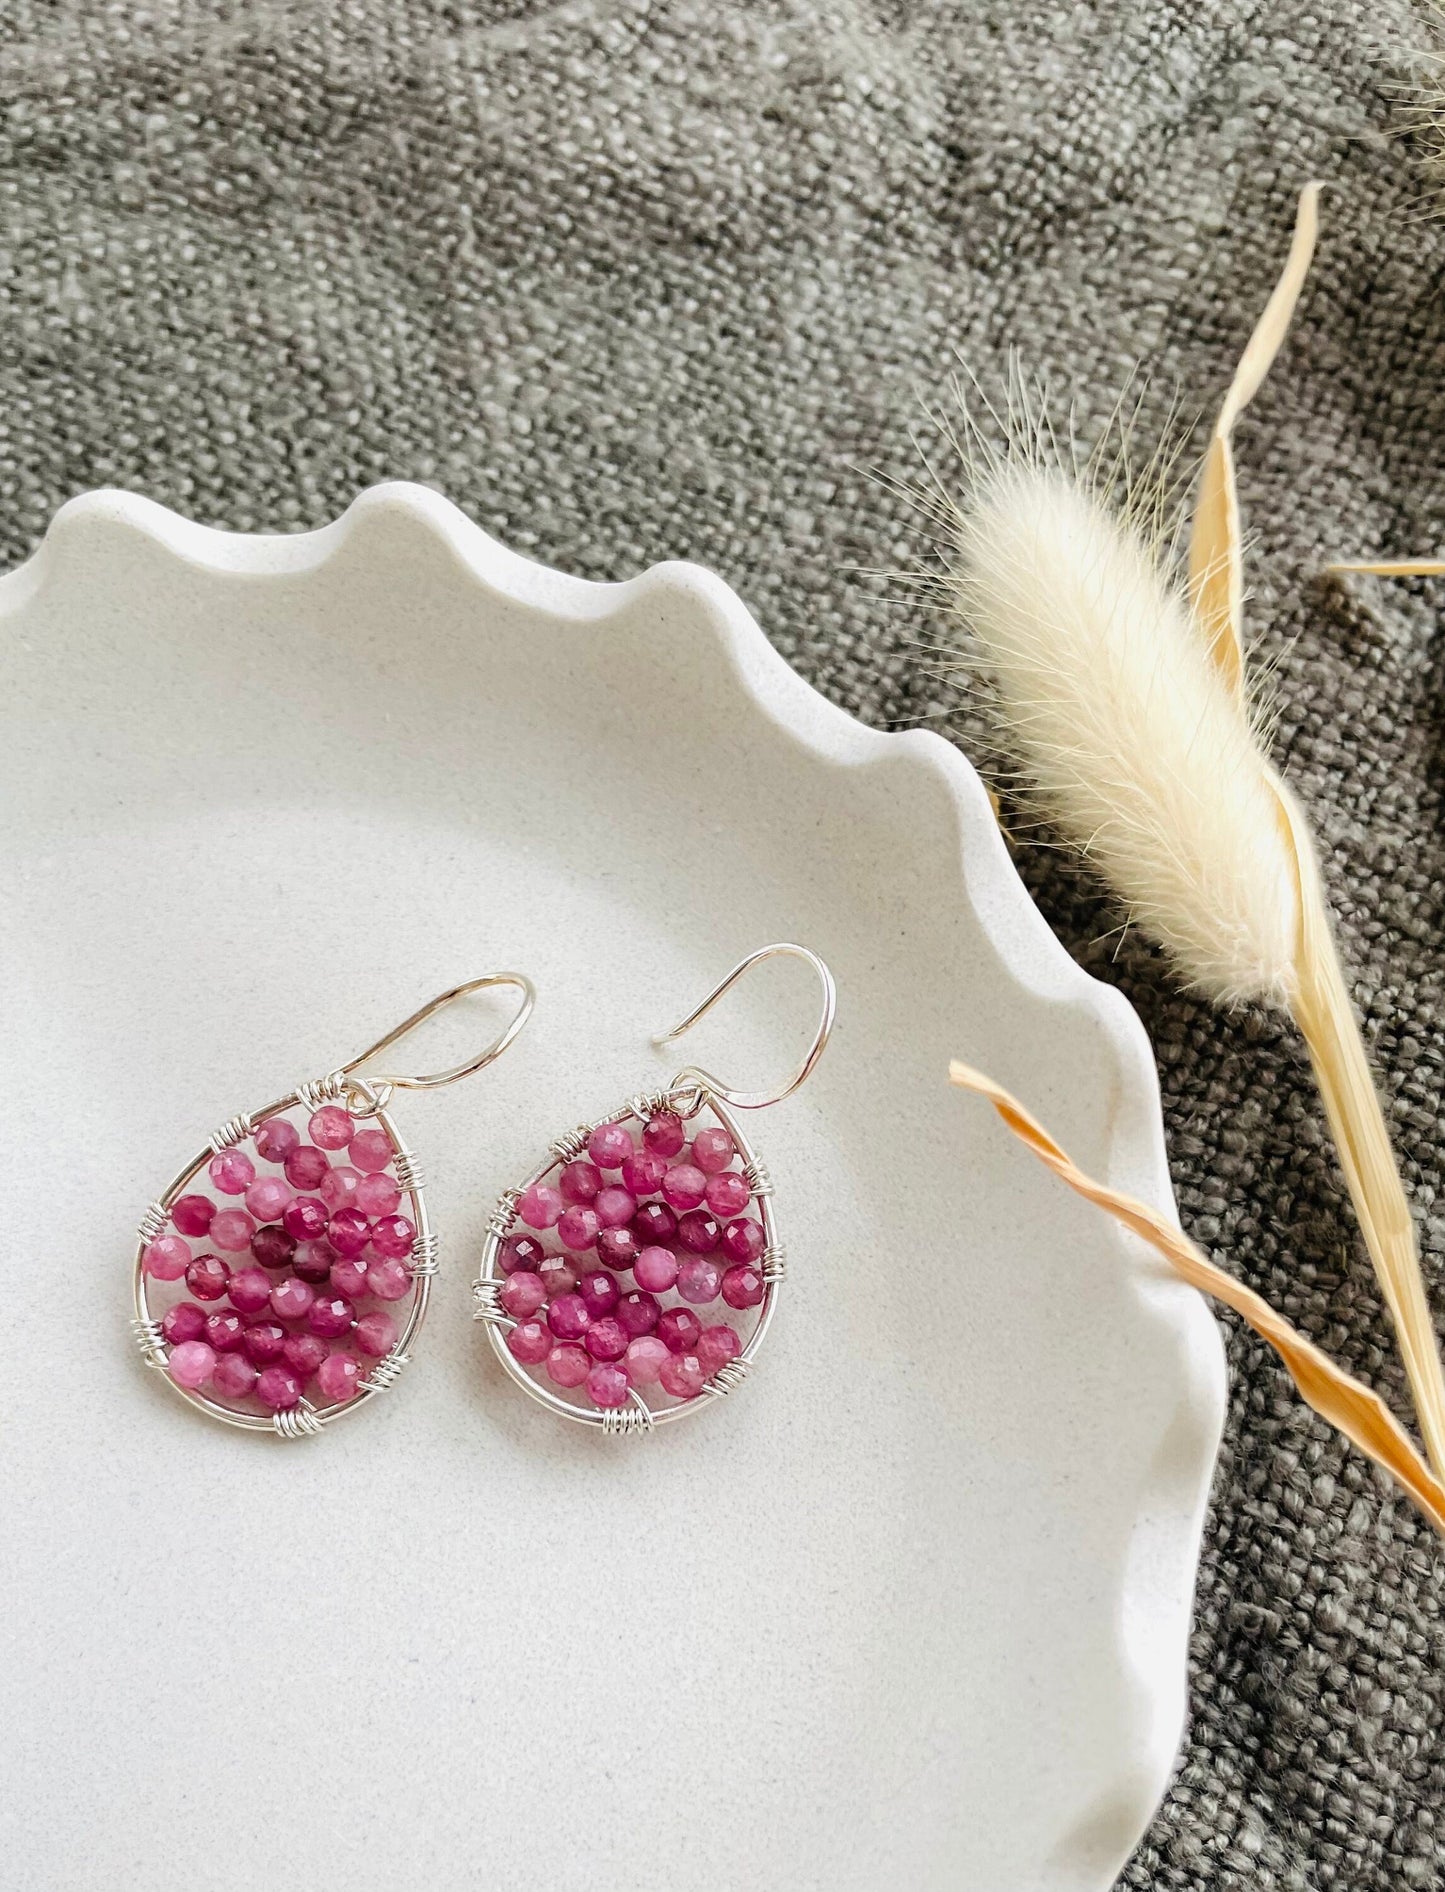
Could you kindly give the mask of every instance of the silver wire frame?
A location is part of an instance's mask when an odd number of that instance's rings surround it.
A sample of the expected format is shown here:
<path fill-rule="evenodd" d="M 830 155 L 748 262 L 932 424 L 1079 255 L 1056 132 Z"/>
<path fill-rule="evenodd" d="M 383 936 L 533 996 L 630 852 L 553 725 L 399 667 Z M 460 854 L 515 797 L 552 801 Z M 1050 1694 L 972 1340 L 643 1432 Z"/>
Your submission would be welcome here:
<path fill-rule="evenodd" d="M 472 1288 L 478 1305 L 474 1318 L 487 1324 L 492 1349 L 509 1375 L 530 1397 L 564 1418 L 616 1435 L 648 1433 L 660 1424 L 679 1419 L 731 1393 L 744 1382 L 771 1323 L 777 1292 L 785 1273 L 785 1255 L 778 1238 L 772 1203 L 772 1183 L 732 1110 L 689 1072 L 667 1091 L 634 1097 L 625 1108 L 564 1135 L 553 1144 L 546 1160 L 517 1188 L 505 1190 L 489 1220 L 479 1275 Z M 765 1286 L 753 1331 L 741 1353 L 718 1370 L 696 1398 L 654 1410 L 633 1386 L 626 1405 L 612 1410 L 578 1406 L 535 1379 L 508 1349 L 504 1335 L 518 1323 L 503 1311 L 498 1296 L 506 1277 L 499 1265 L 500 1246 L 517 1226 L 517 1205 L 523 1192 L 581 1154 L 593 1130 L 608 1122 L 646 1121 L 651 1115 L 670 1110 L 690 1119 L 705 1107 L 732 1135 L 761 1212 L 766 1245 L 757 1265 Z"/>
<path fill-rule="evenodd" d="M 373 1086 L 339 1071 L 301 1086 L 260 1110 L 229 1119 L 175 1178 L 161 1197 L 150 1204 L 139 1226 L 134 1271 L 134 1336 L 147 1366 L 157 1369 L 175 1394 L 212 1417 L 243 1430 L 269 1433 L 288 1439 L 312 1435 L 369 1402 L 393 1384 L 410 1357 L 409 1350 L 425 1318 L 437 1264 L 438 1243 L 429 1226 L 421 1170 Z M 149 1242 L 168 1229 L 172 1205 L 216 1154 L 251 1137 L 263 1121 L 295 1106 L 315 1110 L 321 1103 L 336 1101 L 382 1128 L 392 1145 L 397 1181 L 410 1200 L 416 1235 L 411 1258 L 414 1287 L 408 1319 L 394 1349 L 372 1364 L 350 1399 L 318 1407 L 303 1397 L 296 1407 L 269 1415 L 236 1411 L 203 1394 L 177 1385 L 167 1371 L 169 1346 L 149 1305 L 144 1253 Z"/>

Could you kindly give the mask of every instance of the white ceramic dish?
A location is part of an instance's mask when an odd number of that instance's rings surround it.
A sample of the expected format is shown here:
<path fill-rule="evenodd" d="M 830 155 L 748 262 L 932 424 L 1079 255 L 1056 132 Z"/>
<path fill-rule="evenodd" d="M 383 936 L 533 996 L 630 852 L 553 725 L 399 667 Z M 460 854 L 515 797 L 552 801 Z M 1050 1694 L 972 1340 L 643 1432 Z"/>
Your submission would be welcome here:
<path fill-rule="evenodd" d="M 2 581 L 4 1052 L 13 1301 L 3 1439 L 0 1852 L 15 1892 L 145 1883 L 149 1892 L 340 1882 L 510 1888 L 955 1888 L 994 1892 L 1106 1887 L 1162 1793 L 1182 1724 L 1187 1625 L 1198 1533 L 1222 1411 L 1222 1355 L 1209 1313 L 1014 1149 L 983 1108 L 947 1090 L 946 1056 L 962 1053 L 1015 1088 L 1088 1166 L 1160 1203 L 1169 1200 L 1153 1067 L 1135 1015 L 1067 959 L 1018 884 L 975 775 L 938 737 L 869 733 L 800 682 L 718 579 L 678 563 L 611 587 L 564 578 L 505 551 L 429 490 L 382 486 L 321 533 L 227 537 L 120 493 L 67 505 L 34 559 Z M 829 957 L 842 1000 L 836 1039 L 808 1088 L 753 1124 L 789 1229 L 790 1278 L 755 1378 L 715 1411 L 637 1442 L 556 1422 L 507 1383 L 470 1316 L 468 1285 L 488 1204 L 552 1133 L 670 1071 L 646 1041 L 746 949 L 798 937 Z M 376 1409 L 320 1439 L 281 1444 L 213 1426 L 153 1382 L 126 1336 L 130 1246 L 137 1211 L 214 1123 L 342 1059 L 446 983 L 503 964 L 528 969 L 541 989 L 534 1025 L 505 1059 L 461 1089 L 405 1101 L 404 1130 L 428 1163 L 443 1268 L 416 1362 Z M 787 1066 L 813 1016 L 806 971 L 769 966 L 689 1041 L 688 1055 L 752 1084 Z"/>

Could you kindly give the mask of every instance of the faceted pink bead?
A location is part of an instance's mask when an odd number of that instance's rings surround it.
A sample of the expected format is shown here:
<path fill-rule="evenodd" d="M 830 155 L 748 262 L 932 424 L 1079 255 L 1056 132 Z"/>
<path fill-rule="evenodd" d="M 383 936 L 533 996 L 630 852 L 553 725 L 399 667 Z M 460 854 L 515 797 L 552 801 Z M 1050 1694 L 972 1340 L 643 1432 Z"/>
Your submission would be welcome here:
<path fill-rule="evenodd" d="M 272 1289 L 271 1279 L 260 1267 L 246 1266 L 230 1274 L 227 1291 L 231 1304 L 244 1314 L 256 1314 L 269 1306 Z"/>
<path fill-rule="evenodd" d="M 693 1163 L 707 1174 L 712 1175 L 725 1170 L 736 1153 L 734 1141 L 725 1129 L 718 1127 L 699 1130 L 693 1140 L 691 1155 Z"/>
<path fill-rule="evenodd" d="M 561 1340 L 577 1340 L 583 1337 L 591 1323 L 591 1316 L 586 1304 L 579 1293 L 574 1292 L 561 1295 L 552 1301 L 547 1314 L 547 1320 L 553 1334 Z"/>
<path fill-rule="evenodd" d="M 750 1265 L 740 1264 L 729 1268 L 723 1275 L 721 1285 L 722 1299 L 731 1307 L 741 1310 L 760 1304 L 764 1296 L 765 1285 L 761 1274 Z"/>
<path fill-rule="evenodd" d="M 353 1338 L 358 1351 L 370 1357 L 380 1358 L 393 1350 L 398 1340 L 398 1328 L 394 1317 L 382 1310 L 375 1310 L 363 1316 L 356 1323 Z"/>
<path fill-rule="evenodd" d="M 327 1104 L 315 1111 L 309 1119 L 307 1129 L 313 1143 L 322 1150 L 333 1151 L 348 1148 L 355 1134 L 355 1122 L 345 1109 L 335 1104 Z"/>
<path fill-rule="evenodd" d="M 216 1364 L 216 1356 L 212 1348 L 202 1341 L 185 1341 L 171 1348 L 167 1363 L 167 1370 L 177 1385 L 189 1390 L 199 1390 L 210 1381 Z"/>
<path fill-rule="evenodd" d="M 680 1307 L 667 1310 L 660 1318 L 655 1332 L 658 1339 L 663 1342 L 671 1353 L 678 1354 L 688 1353 L 695 1348 L 702 1330 L 700 1321 L 689 1309 Z"/>
<path fill-rule="evenodd" d="M 761 1224 L 751 1219 L 739 1219 L 726 1224 L 722 1234 L 722 1247 L 729 1260 L 739 1263 L 749 1263 L 757 1260 L 763 1252 L 766 1245 L 766 1238 Z"/>
<path fill-rule="evenodd" d="M 208 1197 L 198 1194 L 181 1196 L 172 1207 L 171 1218 L 174 1226 L 180 1234 L 188 1236 L 201 1236 L 207 1234 L 215 1213 L 215 1205 Z"/>
<path fill-rule="evenodd" d="M 635 1151 L 622 1165 L 621 1180 L 623 1187 L 638 1199 L 657 1192 L 668 1166 L 665 1158 L 650 1151 Z"/>
<path fill-rule="evenodd" d="M 751 1190 L 745 1178 L 738 1171 L 726 1170 L 709 1177 L 706 1193 L 706 1204 L 712 1214 L 725 1220 L 739 1215 L 746 1207 L 751 1198 Z"/>
<path fill-rule="evenodd" d="M 678 1222 L 677 1239 L 680 1245 L 694 1254 L 709 1254 L 718 1247 L 721 1234 L 721 1227 L 716 1217 L 706 1210 L 698 1209 L 682 1215 Z"/>
<path fill-rule="evenodd" d="M 706 1377 L 710 1379 L 726 1362 L 738 1356 L 742 1350 L 740 1338 L 733 1328 L 723 1323 L 705 1328 L 699 1338 L 695 1351 Z"/>
<path fill-rule="evenodd" d="M 354 1301 L 364 1296 L 368 1290 L 368 1273 L 369 1263 L 363 1254 L 350 1257 L 336 1257 L 330 1265 L 328 1277 L 329 1286 L 338 1294 Z"/>
<path fill-rule="evenodd" d="M 280 1359 L 287 1332 L 277 1321 L 264 1319 L 250 1321 L 243 1334 L 241 1346 L 247 1357 L 256 1365 L 265 1365 Z"/>
<path fill-rule="evenodd" d="M 505 1312 L 516 1321 L 527 1321 L 540 1312 L 547 1299 L 546 1290 L 538 1274 L 530 1271 L 519 1271 L 506 1279 L 499 1290 L 498 1299 Z"/>
<path fill-rule="evenodd" d="M 620 1297 L 615 1310 L 616 1317 L 631 1339 L 651 1333 L 656 1326 L 661 1312 L 660 1304 L 654 1295 L 648 1292 L 631 1292 Z"/>
<path fill-rule="evenodd" d="M 570 1205 L 590 1203 L 602 1185 L 601 1171 L 591 1161 L 577 1160 L 564 1165 L 559 1176 L 559 1187 L 565 1202 Z"/>
<path fill-rule="evenodd" d="M 288 1410 L 298 1405 L 301 1395 L 301 1384 L 294 1372 L 283 1364 L 269 1364 L 261 1371 L 255 1383 L 254 1394 L 261 1404 L 274 1411 Z"/>
<path fill-rule="evenodd" d="M 258 1128 L 254 1137 L 254 1144 L 259 1154 L 264 1160 L 281 1164 L 300 1143 L 300 1134 L 291 1122 L 281 1116 L 265 1120 Z"/>
<path fill-rule="evenodd" d="M 613 1313 L 620 1298 L 620 1291 L 613 1276 L 603 1271 L 595 1271 L 582 1277 L 579 1283 L 578 1290 L 592 1318 L 596 1320 Z"/>
<path fill-rule="evenodd" d="M 316 1374 L 329 1353 L 326 1341 L 308 1332 L 289 1333 L 282 1347 L 282 1359 L 298 1376 L 304 1384 Z"/>
<path fill-rule="evenodd" d="M 332 1264 L 338 1259 L 325 1237 L 298 1242 L 292 1260 L 292 1266 L 298 1277 L 315 1285 L 328 1281 Z"/>
<path fill-rule="evenodd" d="M 281 1220 L 283 1228 L 297 1241 L 314 1241 L 326 1233 L 330 1217 L 324 1203 L 316 1196 L 300 1195 L 292 1198 L 283 1210 Z"/>
<path fill-rule="evenodd" d="M 549 1258 L 538 1271 L 548 1300 L 555 1300 L 576 1290 L 579 1278 L 577 1271 L 560 1258 Z"/>
<path fill-rule="evenodd" d="M 288 1184 L 281 1177 L 267 1176 L 256 1179 L 245 1192 L 245 1207 L 259 1222 L 269 1223 L 278 1221 L 293 1192 Z"/>
<path fill-rule="evenodd" d="M 213 1186 L 221 1193 L 228 1196 L 242 1196 L 255 1179 L 255 1167 L 249 1156 L 239 1149 L 231 1148 L 222 1151 L 212 1157 L 208 1167 L 208 1173 Z"/>
<path fill-rule="evenodd" d="M 547 1373 L 554 1383 L 565 1388 L 574 1388 L 586 1382 L 593 1363 L 585 1348 L 572 1343 L 558 1343 L 547 1354 L 545 1364 Z"/>
<path fill-rule="evenodd" d="M 685 1141 L 685 1132 L 681 1118 L 673 1112 L 664 1112 L 653 1116 L 643 1130 L 643 1143 L 647 1150 L 663 1158 L 675 1157 L 682 1149 Z"/>
<path fill-rule="evenodd" d="M 699 1206 L 705 1197 L 707 1179 L 702 1170 L 689 1163 L 675 1163 L 666 1172 L 662 1185 L 662 1193 L 669 1205 L 677 1211 L 691 1210 Z"/>
<path fill-rule="evenodd" d="M 633 1383 L 638 1385 L 657 1384 L 660 1367 L 673 1356 L 665 1343 L 652 1334 L 631 1340 L 625 1358 L 625 1363 Z"/>
<path fill-rule="evenodd" d="M 608 1268 L 623 1272 L 634 1265 L 639 1251 L 639 1243 L 631 1227 L 602 1229 L 599 1234 L 597 1244 L 597 1256 Z"/>
<path fill-rule="evenodd" d="M 393 1215 L 398 1209 L 401 1199 L 401 1189 L 388 1173 L 363 1174 L 354 1194 L 354 1205 L 368 1216 L 375 1218 Z"/>
<path fill-rule="evenodd" d="M 596 1360 L 613 1361 L 621 1359 L 625 1353 L 631 1337 L 619 1321 L 613 1316 L 606 1316 L 593 1321 L 584 1338 L 584 1344 L 589 1354 Z"/>
<path fill-rule="evenodd" d="M 324 1398 L 333 1403 L 344 1403 L 354 1396 L 363 1371 L 363 1363 L 350 1353 L 336 1352 L 328 1355 L 321 1363 L 316 1372 L 317 1385 Z"/>
<path fill-rule="evenodd" d="M 191 1253 L 188 1243 L 177 1236 L 168 1235 L 159 1237 L 149 1243 L 144 1252 L 144 1271 L 155 1279 L 168 1281 L 182 1278 L 191 1262 Z"/>
<path fill-rule="evenodd" d="M 507 1331 L 506 1342 L 509 1350 L 518 1361 L 525 1365 L 539 1365 L 548 1357 L 554 1346 L 553 1335 L 546 1324 L 536 1319 L 518 1325 Z"/>
<path fill-rule="evenodd" d="M 385 1132 L 377 1127 L 358 1130 L 351 1141 L 349 1153 L 351 1163 L 364 1172 L 373 1173 L 384 1171 L 390 1166 L 393 1156 L 392 1145 Z"/>
<path fill-rule="evenodd" d="M 309 1311 L 306 1319 L 311 1332 L 325 1338 L 336 1338 L 349 1331 L 354 1323 L 355 1311 L 351 1301 L 346 1297 L 332 1293 L 319 1294 Z"/>
<path fill-rule="evenodd" d="M 224 1399 L 239 1400 L 253 1393 L 258 1376 L 258 1369 L 242 1352 L 234 1351 L 218 1357 L 212 1378 L 212 1393 Z"/>
<path fill-rule="evenodd" d="M 624 1124 L 605 1122 L 592 1131 L 588 1141 L 588 1152 L 593 1162 L 602 1170 L 618 1169 L 635 1148 L 631 1133 Z"/>
<path fill-rule="evenodd" d="M 388 1303 L 402 1300 L 411 1292 L 412 1272 L 407 1262 L 395 1257 L 383 1257 L 370 1262 L 366 1278 L 369 1291 L 378 1299 Z"/>
<path fill-rule="evenodd" d="M 271 1289 L 270 1300 L 272 1309 L 280 1319 L 303 1319 L 309 1311 L 316 1297 L 315 1288 L 293 1275 L 280 1282 Z"/>
<path fill-rule="evenodd" d="M 715 1262 L 705 1256 L 694 1256 L 681 1263 L 676 1285 L 679 1295 L 686 1301 L 695 1305 L 704 1305 L 716 1299 L 721 1288 L 722 1272 Z"/>
<path fill-rule="evenodd" d="M 248 1249 L 256 1226 L 253 1218 L 243 1209 L 220 1210 L 213 1216 L 208 1237 L 217 1248 L 227 1252 L 238 1252 Z"/>
<path fill-rule="evenodd" d="M 171 1306 L 162 1317 L 160 1324 L 165 1339 L 173 1344 L 200 1339 L 204 1336 L 207 1316 L 203 1309 L 194 1303 L 180 1301 Z"/>
<path fill-rule="evenodd" d="M 498 1262 L 503 1273 L 510 1274 L 519 1271 L 534 1271 L 541 1267 L 546 1258 L 546 1251 L 533 1237 L 525 1235 L 512 1235 L 500 1243 L 498 1251 Z"/>
<path fill-rule="evenodd" d="M 209 1302 L 219 1300 L 226 1291 L 230 1276 L 230 1268 L 216 1256 L 207 1254 L 194 1259 L 187 1269 L 185 1278 L 188 1287 L 197 1300 Z"/>
<path fill-rule="evenodd" d="M 689 1400 L 701 1393 L 707 1377 L 697 1355 L 693 1353 L 671 1354 L 659 1369 L 659 1381 L 663 1390 L 678 1399 Z"/>
<path fill-rule="evenodd" d="M 518 1203 L 517 1212 L 521 1220 L 533 1229 L 548 1229 L 556 1226 L 565 1206 L 560 1191 L 546 1184 L 536 1183 L 525 1190 Z"/>
<path fill-rule="evenodd" d="M 616 1363 L 600 1362 L 592 1367 L 587 1380 L 587 1391 L 594 1405 L 603 1409 L 618 1408 L 627 1403 L 630 1386 L 629 1376 L 625 1368 Z"/>
<path fill-rule="evenodd" d="M 669 1291 L 675 1284 L 678 1272 L 678 1262 L 670 1250 L 657 1246 L 641 1249 L 634 1267 L 634 1274 L 638 1287 L 656 1294 Z"/>
<path fill-rule="evenodd" d="M 279 1269 L 290 1263 L 297 1249 L 297 1240 L 282 1227 L 276 1224 L 268 1224 L 257 1229 L 251 1239 L 250 1250 L 253 1259 L 263 1267 Z"/>
<path fill-rule="evenodd" d="M 640 1245 L 659 1244 L 672 1240 L 676 1233 L 677 1217 L 665 1202 L 651 1201 L 641 1205 L 630 1226 Z"/>
<path fill-rule="evenodd" d="M 594 1246 L 600 1231 L 600 1227 L 597 1215 L 591 1207 L 575 1205 L 565 1210 L 556 1224 L 558 1238 L 565 1247 L 573 1251 L 583 1251 Z"/>
<path fill-rule="evenodd" d="M 205 1317 L 203 1339 L 218 1354 L 228 1353 L 241 1346 L 246 1330 L 246 1323 L 240 1313 L 232 1310 L 218 1310 Z"/>
<path fill-rule="evenodd" d="M 326 1154 L 313 1146 L 302 1144 L 293 1149 L 285 1158 L 284 1171 L 286 1177 L 298 1190 L 311 1191 L 316 1190 L 330 1167 Z"/>
<path fill-rule="evenodd" d="M 366 1247 L 371 1234 L 371 1228 L 367 1218 L 356 1208 L 345 1208 L 331 1217 L 326 1229 L 327 1237 L 339 1256 L 347 1257 L 359 1254 Z"/>
<path fill-rule="evenodd" d="M 406 1217 L 394 1215 L 380 1218 L 370 1229 L 370 1240 L 375 1253 L 386 1259 L 401 1260 L 411 1256 L 416 1237 L 416 1226 Z"/>
<path fill-rule="evenodd" d="M 357 1193 L 362 1180 L 362 1172 L 348 1164 L 338 1164 L 331 1167 L 319 1186 L 318 1193 L 323 1203 L 333 1214 L 346 1207 L 355 1205 Z"/>
<path fill-rule="evenodd" d="M 630 1223 L 638 1208 L 635 1197 L 625 1188 L 615 1185 L 601 1188 L 592 1206 L 602 1228 L 620 1227 Z"/>

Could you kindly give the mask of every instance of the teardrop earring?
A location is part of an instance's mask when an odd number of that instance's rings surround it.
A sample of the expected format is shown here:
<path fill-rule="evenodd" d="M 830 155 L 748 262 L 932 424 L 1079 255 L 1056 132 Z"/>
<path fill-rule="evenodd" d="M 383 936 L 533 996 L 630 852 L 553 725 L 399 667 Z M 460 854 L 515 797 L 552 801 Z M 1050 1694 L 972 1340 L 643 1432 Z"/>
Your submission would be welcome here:
<path fill-rule="evenodd" d="M 809 1050 L 789 1080 L 773 1093 L 740 1093 L 699 1067 L 684 1068 L 665 1091 L 635 1096 L 622 1110 L 561 1136 L 524 1184 L 503 1194 L 492 1216 L 474 1291 L 495 1352 L 510 1375 L 528 1394 L 563 1417 L 614 1433 L 649 1431 L 739 1387 L 765 1339 L 785 1270 L 769 1179 L 735 1114 L 769 1107 L 792 1094 L 812 1072 L 831 1035 L 837 1002 L 827 964 L 806 947 L 780 942 L 757 950 L 735 966 L 679 1025 L 653 1041 L 661 1046 L 686 1033 L 753 966 L 776 955 L 799 957 L 815 971 L 822 990 L 820 1018 Z"/>
<path fill-rule="evenodd" d="M 146 1363 L 159 1370 L 188 1402 L 226 1424 L 289 1438 L 314 1434 L 390 1386 L 405 1365 L 426 1314 L 439 1246 L 429 1223 L 420 1166 L 399 1135 L 387 1106 L 393 1091 L 437 1089 L 472 1075 L 498 1058 L 525 1028 L 536 998 L 528 978 L 507 971 L 468 981 L 435 998 L 339 1070 L 226 1122 L 148 1209 L 140 1225 L 135 1259 L 133 1329 Z M 506 1028 L 478 1055 L 448 1070 L 416 1075 L 360 1073 L 360 1069 L 445 1008 L 480 989 L 517 987 L 522 1001 Z"/>

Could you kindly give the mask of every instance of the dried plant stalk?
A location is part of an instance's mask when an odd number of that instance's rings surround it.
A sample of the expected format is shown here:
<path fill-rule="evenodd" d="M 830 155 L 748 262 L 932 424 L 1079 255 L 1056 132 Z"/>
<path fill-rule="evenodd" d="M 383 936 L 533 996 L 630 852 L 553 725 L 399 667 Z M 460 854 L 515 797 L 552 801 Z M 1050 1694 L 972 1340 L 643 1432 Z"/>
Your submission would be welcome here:
<path fill-rule="evenodd" d="M 950 1066 L 950 1082 L 988 1100 L 1012 1133 L 1075 1192 L 1097 1205 L 1155 1249 L 1187 1283 L 1232 1307 L 1278 1354 L 1306 1403 L 1398 1482 L 1439 1533 L 1445 1536 L 1445 1490 L 1380 1397 L 1352 1377 L 1287 1322 L 1261 1296 L 1210 1262 L 1184 1234 L 1146 1204 L 1096 1181 L 1081 1170 L 1015 1097 L 988 1077 L 956 1060 Z"/>

